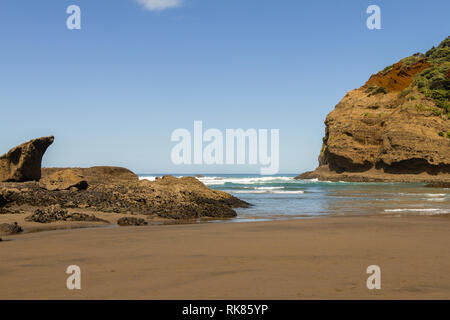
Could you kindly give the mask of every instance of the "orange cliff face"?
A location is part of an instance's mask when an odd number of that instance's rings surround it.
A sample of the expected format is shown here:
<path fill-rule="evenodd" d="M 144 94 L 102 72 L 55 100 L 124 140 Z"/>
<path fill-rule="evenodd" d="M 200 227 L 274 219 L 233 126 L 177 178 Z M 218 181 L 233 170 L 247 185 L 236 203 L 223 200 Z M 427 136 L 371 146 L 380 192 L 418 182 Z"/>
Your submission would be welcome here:
<path fill-rule="evenodd" d="M 404 59 L 374 75 L 361 87 L 347 93 L 325 120 L 326 129 L 322 148 L 319 157 L 319 166 L 315 171 L 302 174 L 297 178 L 304 179 L 317 178 L 321 180 L 340 181 L 394 181 L 413 182 L 450 181 L 450 121 L 447 113 L 437 106 L 435 101 L 421 92 L 413 82 L 414 77 L 432 66 L 423 55 Z"/>
<path fill-rule="evenodd" d="M 400 61 L 394 64 L 391 69 L 384 73 L 380 72 L 371 76 L 369 80 L 366 82 L 365 86 L 377 86 L 386 88 L 390 92 L 397 92 L 401 91 L 405 89 L 410 85 L 413 78 L 416 74 L 420 73 L 431 66 L 427 61 L 428 60 L 422 58 L 412 65 L 405 68 L 403 61 Z"/>

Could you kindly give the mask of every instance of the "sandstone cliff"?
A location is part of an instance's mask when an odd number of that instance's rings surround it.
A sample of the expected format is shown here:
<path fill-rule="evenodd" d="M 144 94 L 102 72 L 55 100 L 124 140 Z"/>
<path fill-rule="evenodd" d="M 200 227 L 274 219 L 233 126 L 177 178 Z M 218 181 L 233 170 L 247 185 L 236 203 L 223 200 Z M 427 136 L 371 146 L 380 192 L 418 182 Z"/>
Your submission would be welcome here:
<path fill-rule="evenodd" d="M 335 108 L 327 117 L 325 121 L 326 126 L 322 149 L 319 156 L 319 166 L 315 171 L 302 174 L 298 178 L 317 178 L 321 180 L 368 181 L 403 181 L 407 182 L 450 181 L 450 105 L 449 101 L 450 89 L 450 38 L 446 38 L 437 48 L 433 48 L 425 54 L 419 53 L 398 62 L 373 75 L 362 87 L 348 92 Z"/>

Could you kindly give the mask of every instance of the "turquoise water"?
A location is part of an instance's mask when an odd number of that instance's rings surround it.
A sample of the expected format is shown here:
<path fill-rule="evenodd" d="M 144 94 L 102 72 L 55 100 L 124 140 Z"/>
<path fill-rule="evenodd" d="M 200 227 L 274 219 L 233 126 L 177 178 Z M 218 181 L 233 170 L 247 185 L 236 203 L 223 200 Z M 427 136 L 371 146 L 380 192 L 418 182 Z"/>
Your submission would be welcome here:
<path fill-rule="evenodd" d="M 293 175 L 266 176 L 237 174 L 233 175 L 222 175 L 217 174 L 200 176 L 197 178 L 210 188 L 227 192 L 252 204 L 250 208 L 236 210 L 238 214 L 236 221 L 294 219 L 332 215 L 360 215 L 369 214 L 424 215 L 450 214 L 450 189 L 436 188 L 427 188 L 422 184 L 388 183 L 358 183 L 336 182 L 320 182 L 316 180 L 295 180 Z M 156 175 L 141 175 L 142 178 L 153 180 Z"/>

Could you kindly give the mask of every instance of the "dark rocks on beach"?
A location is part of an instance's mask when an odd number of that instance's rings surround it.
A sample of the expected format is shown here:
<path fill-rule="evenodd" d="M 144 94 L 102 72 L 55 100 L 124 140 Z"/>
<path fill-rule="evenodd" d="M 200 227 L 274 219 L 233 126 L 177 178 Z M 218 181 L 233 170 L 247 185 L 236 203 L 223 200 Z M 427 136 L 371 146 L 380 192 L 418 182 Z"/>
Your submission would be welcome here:
<path fill-rule="evenodd" d="M 5 195 L 8 202 L 4 209 L 18 209 L 29 206 L 34 207 L 48 207 L 56 204 L 62 208 L 88 208 L 92 210 L 103 212 L 121 213 L 125 214 L 129 212 L 136 214 L 152 215 L 172 219 L 193 219 L 205 217 L 222 218 L 236 217 L 236 213 L 233 209 L 239 207 L 249 207 L 248 203 L 224 192 L 210 189 L 197 179 L 193 177 L 176 178 L 172 176 L 166 176 L 155 181 L 141 180 L 127 169 L 119 168 L 109 168 L 105 169 L 94 168 L 90 169 L 77 169 L 89 185 L 87 189 L 81 192 L 77 190 L 60 190 L 50 191 L 40 187 L 38 182 L 12 183 L 0 183 L 0 194 Z M 43 177 L 58 170 L 51 168 L 51 173 L 44 169 Z"/>
<path fill-rule="evenodd" d="M 66 221 L 73 221 L 96 222 L 103 222 L 108 223 L 108 221 L 98 218 L 95 215 L 91 214 L 92 215 L 80 213 L 75 212 L 68 215 Z"/>
<path fill-rule="evenodd" d="M 39 207 L 27 220 L 36 222 L 47 223 L 63 220 L 82 221 L 98 221 L 95 217 L 79 214 L 69 214 L 65 208 L 77 208 L 103 212 L 141 214 L 173 219 L 193 219 L 205 217 L 220 218 L 229 218 L 237 216 L 234 208 L 250 206 L 249 204 L 225 192 L 210 189 L 197 179 L 193 177 L 176 178 L 172 176 L 165 176 L 154 181 L 142 180 L 128 169 L 117 167 L 69 168 L 41 168 L 41 162 L 44 152 L 53 141 L 54 137 L 45 137 L 30 141 L 15 148 L 0 158 L 0 182 L 0 200 L 0 210 L 5 213 L 17 212 L 33 210 Z"/>
<path fill-rule="evenodd" d="M 58 221 L 75 221 L 98 222 L 107 222 L 92 215 L 85 214 L 81 213 L 68 213 L 68 211 L 58 206 L 51 206 L 44 209 L 38 209 L 31 215 L 24 219 L 29 222 L 46 223 L 50 223 Z"/>
<path fill-rule="evenodd" d="M 41 177 L 41 166 L 42 158 L 46 150 L 54 142 L 54 136 L 44 137 L 32 140 L 26 143 L 20 145 L 12 149 L 7 153 L 0 157 L 0 181 L 13 181 L 17 182 L 30 181 L 38 181 Z"/>
<path fill-rule="evenodd" d="M 141 218 L 131 217 L 124 217 L 119 219 L 118 218 L 117 224 L 120 226 L 144 226 L 148 224 L 145 220 Z"/>
<path fill-rule="evenodd" d="M 57 206 L 52 206 L 45 209 L 38 209 L 31 215 L 24 219 L 29 222 L 48 223 L 59 221 L 66 220 L 68 211 L 61 208 Z"/>
<path fill-rule="evenodd" d="M 0 194 L 0 209 L 7 204 L 8 201 L 7 200 L 4 195 Z"/>
<path fill-rule="evenodd" d="M 23 232 L 23 230 L 21 226 L 20 227 L 16 221 L 15 223 L 11 224 L 3 223 L 5 224 L 0 224 L 0 234 L 7 235 L 12 235 L 17 234 Z"/>

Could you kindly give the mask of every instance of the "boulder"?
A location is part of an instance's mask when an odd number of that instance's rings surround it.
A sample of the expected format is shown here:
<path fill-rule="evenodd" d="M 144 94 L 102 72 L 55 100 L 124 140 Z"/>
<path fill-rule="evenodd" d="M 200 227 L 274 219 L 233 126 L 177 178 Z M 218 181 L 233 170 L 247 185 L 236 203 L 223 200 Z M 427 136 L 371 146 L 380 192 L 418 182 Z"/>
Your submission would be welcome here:
<path fill-rule="evenodd" d="M 106 166 L 96 166 L 98 167 L 84 168 L 42 168 L 42 177 L 45 178 L 49 177 L 50 178 L 57 173 L 64 177 L 66 176 L 66 172 L 70 172 L 70 175 L 74 175 L 81 176 L 90 185 L 113 183 L 124 183 L 140 181 L 139 180 L 138 176 L 131 171 L 125 168 L 120 167 Z"/>
<path fill-rule="evenodd" d="M 67 219 L 68 211 L 60 207 L 55 205 L 44 209 L 38 209 L 31 215 L 25 218 L 25 220 L 29 222 L 48 223 L 59 221 L 63 221 Z"/>
<path fill-rule="evenodd" d="M 117 224 L 120 226 L 144 226 L 148 224 L 145 220 L 141 218 L 131 217 L 124 217 L 119 219 L 118 218 Z"/>
<path fill-rule="evenodd" d="M 0 181 L 9 182 L 39 181 L 41 177 L 41 166 L 42 158 L 46 150 L 54 142 L 54 136 L 44 137 L 32 140 L 26 143 L 20 145 L 12 149 L 7 153 L 0 157 Z"/>
<path fill-rule="evenodd" d="M 8 224 L 6 223 L 0 224 L 0 234 L 3 235 L 10 235 L 17 234 L 23 232 L 23 231 L 22 227 L 19 226 L 17 222 L 16 222 L 12 224 Z"/>
<path fill-rule="evenodd" d="M 8 201 L 4 195 L 2 194 L 0 194 L 0 208 L 1 208 L 7 204 L 8 202 Z"/>
<path fill-rule="evenodd" d="M 107 222 L 106 220 L 100 219 L 94 215 L 90 215 L 81 213 L 70 213 L 66 210 L 57 205 L 53 205 L 55 206 L 50 206 L 44 209 L 38 209 L 31 215 L 24 219 L 29 222 L 46 223 L 50 223 L 60 221 L 73 221 L 96 222 Z"/>
<path fill-rule="evenodd" d="M 56 171 L 49 174 L 41 178 L 39 182 L 40 187 L 50 191 L 55 191 L 68 190 L 72 188 L 75 188 L 79 190 L 85 190 L 88 188 L 88 184 L 84 177 L 73 170 L 68 169 L 66 170 Z"/>

